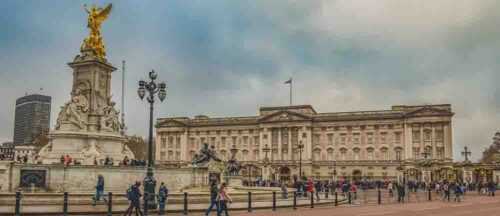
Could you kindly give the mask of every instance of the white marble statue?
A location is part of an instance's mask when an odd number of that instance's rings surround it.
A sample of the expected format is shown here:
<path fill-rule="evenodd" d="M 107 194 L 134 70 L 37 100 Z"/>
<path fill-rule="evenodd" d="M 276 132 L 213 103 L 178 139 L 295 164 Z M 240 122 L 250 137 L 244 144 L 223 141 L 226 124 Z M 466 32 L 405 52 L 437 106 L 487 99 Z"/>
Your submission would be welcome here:
<path fill-rule="evenodd" d="M 87 147 L 83 150 L 82 155 L 83 153 L 83 164 L 88 165 L 92 165 L 96 159 L 100 158 L 101 154 L 100 148 L 98 146 L 97 147 L 95 143 L 91 142 L 91 143 L 87 145 Z"/>
<path fill-rule="evenodd" d="M 119 132 L 121 128 L 121 125 L 119 121 L 119 111 L 116 110 L 114 106 L 115 106 L 115 102 L 111 101 L 110 97 L 109 99 L 108 97 L 108 103 L 103 107 L 102 108 L 101 114 L 102 114 L 100 123 L 101 129 L 102 131 L 115 132 Z"/>
<path fill-rule="evenodd" d="M 71 123 L 77 126 L 81 129 L 84 129 L 87 123 L 84 117 L 84 115 L 88 112 L 89 106 L 88 100 L 85 95 L 81 94 L 81 90 L 77 88 L 72 95 L 71 101 L 66 103 L 65 105 L 61 107 L 61 110 L 58 116 L 57 120 L 56 129 L 59 129 L 62 123 L 66 121 Z"/>

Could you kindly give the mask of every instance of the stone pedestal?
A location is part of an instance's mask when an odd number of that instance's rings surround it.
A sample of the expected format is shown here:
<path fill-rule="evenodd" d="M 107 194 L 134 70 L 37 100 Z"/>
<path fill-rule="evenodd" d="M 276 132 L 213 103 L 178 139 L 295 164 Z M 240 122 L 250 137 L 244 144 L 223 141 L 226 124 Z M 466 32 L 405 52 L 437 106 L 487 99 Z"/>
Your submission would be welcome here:
<path fill-rule="evenodd" d="M 116 70 L 106 59 L 96 57 L 94 52 L 83 50 L 81 54 L 76 56 L 73 62 L 67 63 L 73 70 L 73 82 L 71 95 L 71 99 L 61 107 L 54 130 L 50 131 L 49 136 L 49 143 L 40 150 L 39 155 L 43 163 L 59 163 L 61 156 L 68 155 L 75 161 L 79 162 L 84 165 L 92 165 L 97 161 L 100 165 L 107 158 L 111 158 L 116 166 L 125 156 L 132 160 L 135 157 L 125 143 L 126 140 L 122 133 L 123 124 L 119 120 L 119 112 L 115 107 L 115 102 L 112 101 L 111 88 L 111 73 Z"/>
<path fill-rule="evenodd" d="M 229 187 L 242 187 L 243 185 L 243 177 L 241 176 L 228 176 L 227 178 L 228 182 L 227 182 Z"/>

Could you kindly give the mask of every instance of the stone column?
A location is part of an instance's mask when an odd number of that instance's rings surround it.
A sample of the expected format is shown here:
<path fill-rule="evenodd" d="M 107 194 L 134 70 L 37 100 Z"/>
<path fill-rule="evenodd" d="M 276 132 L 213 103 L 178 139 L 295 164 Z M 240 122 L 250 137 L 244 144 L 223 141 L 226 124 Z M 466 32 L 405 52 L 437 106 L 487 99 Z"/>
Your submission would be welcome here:
<path fill-rule="evenodd" d="M 282 151 L 281 136 L 282 129 L 280 126 L 278 129 L 277 127 L 278 135 L 278 153 L 277 158 L 274 159 L 276 160 L 282 160 Z"/>
<path fill-rule="evenodd" d="M 435 128 L 435 124 L 432 124 L 432 131 L 431 138 L 432 154 L 432 159 L 435 159 L 437 155 L 436 153 L 437 153 L 436 141 Z"/>
<path fill-rule="evenodd" d="M 451 122 L 446 122 L 443 129 L 444 135 L 444 141 L 445 153 L 445 158 L 448 159 L 452 159 L 452 135 Z"/>
<path fill-rule="evenodd" d="M 288 130 L 288 160 L 291 160 L 293 156 L 291 155 L 293 155 L 292 148 L 292 130 L 294 130 L 294 127 L 290 127 Z"/>
<path fill-rule="evenodd" d="M 404 129 L 403 133 L 404 141 L 404 146 L 405 150 L 404 151 L 404 155 L 402 155 L 402 159 L 406 160 L 407 159 L 411 158 L 413 154 L 412 134 L 412 129 L 411 125 L 405 122 L 404 123 Z"/>
<path fill-rule="evenodd" d="M 180 149 L 181 153 L 180 160 L 183 161 L 189 162 L 191 158 L 188 158 L 188 151 L 189 133 L 187 129 L 184 129 L 181 136 L 181 144 Z"/>
<path fill-rule="evenodd" d="M 424 123 L 421 123 L 420 126 L 420 141 L 419 145 L 420 147 L 419 151 L 419 155 L 417 155 L 417 157 L 421 158 L 421 152 L 422 154 L 425 150 L 424 132 L 423 127 L 424 129 Z"/>

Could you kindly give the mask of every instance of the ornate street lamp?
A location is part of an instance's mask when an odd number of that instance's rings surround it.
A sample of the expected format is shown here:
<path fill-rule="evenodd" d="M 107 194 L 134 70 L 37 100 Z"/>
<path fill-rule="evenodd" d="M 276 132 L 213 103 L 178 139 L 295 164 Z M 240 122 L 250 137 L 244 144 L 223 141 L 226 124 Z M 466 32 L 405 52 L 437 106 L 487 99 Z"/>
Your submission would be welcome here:
<path fill-rule="evenodd" d="M 150 81 L 148 82 L 141 80 L 139 82 L 139 87 L 137 91 L 140 99 L 143 100 L 146 95 L 147 102 L 150 104 L 149 134 L 148 145 L 148 159 L 147 174 L 144 180 L 144 201 L 148 203 L 148 209 L 156 209 L 155 194 L 156 180 L 154 179 L 153 172 L 154 161 L 153 156 L 153 110 L 155 99 L 156 93 L 161 103 L 166 97 L 166 84 L 163 82 L 157 84 L 155 81 L 157 79 L 157 75 L 153 69 L 149 74 Z"/>
<path fill-rule="evenodd" d="M 269 154 L 270 149 L 267 144 L 266 144 L 264 148 L 263 149 L 264 153 L 265 151 L 264 166 L 265 167 L 267 167 L 269 165 L 270 161 L 268 156 L 268 152 Z"/>
<path fill-rule="evenodd" d="M 304 147 L 303 143 L 302 145 L 302 139 L 297 146 L 299 150 L 299 179 L 302 180 L 302 151 Z"/>

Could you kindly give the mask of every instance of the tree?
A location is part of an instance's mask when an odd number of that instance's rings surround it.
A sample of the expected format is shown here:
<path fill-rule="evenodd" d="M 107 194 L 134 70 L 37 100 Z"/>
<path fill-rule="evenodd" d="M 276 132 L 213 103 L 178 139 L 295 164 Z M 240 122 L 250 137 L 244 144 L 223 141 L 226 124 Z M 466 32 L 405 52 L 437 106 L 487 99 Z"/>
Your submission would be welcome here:
<path fill-rule="evenodd" d="M 132 152 L 134 153 L 135 159 L 140 160 L 145 160 L 147 156 L 147 145 L 145 141 L 142 137 L 134 135 L 132 136 L 127 136 L 126 139 L 127 139 L 125 144 L 129 147 Z"/>

